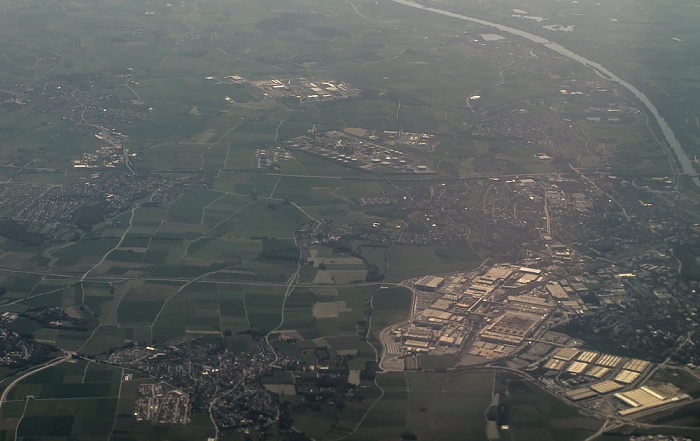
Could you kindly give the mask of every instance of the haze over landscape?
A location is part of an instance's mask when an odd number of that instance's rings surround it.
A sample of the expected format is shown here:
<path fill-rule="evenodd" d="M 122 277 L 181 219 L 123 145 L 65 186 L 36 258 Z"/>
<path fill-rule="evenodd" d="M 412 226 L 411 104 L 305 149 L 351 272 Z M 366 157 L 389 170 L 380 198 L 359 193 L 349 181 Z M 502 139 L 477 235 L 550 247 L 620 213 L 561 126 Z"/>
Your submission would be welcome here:
<path fill-rule="evenodd" d="M 700 30 L 700 4 L 691 0 L 533 0 L 443 0 L 192 0 L 170 3 L 147 0 L 0 0 L 0 435 L 0 440 L 621 440 L 700 440 L 700 350 L 697 340 L 700 276 Z"/>

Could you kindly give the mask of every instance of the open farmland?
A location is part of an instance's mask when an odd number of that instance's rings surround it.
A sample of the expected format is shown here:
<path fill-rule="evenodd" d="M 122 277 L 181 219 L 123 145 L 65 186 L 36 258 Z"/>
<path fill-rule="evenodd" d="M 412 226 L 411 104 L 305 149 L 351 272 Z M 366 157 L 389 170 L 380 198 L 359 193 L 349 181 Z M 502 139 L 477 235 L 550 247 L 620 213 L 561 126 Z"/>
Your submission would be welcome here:
<path fill-rule="evenodd" d="M 107 438 L 110 434 L 110 428 L 114 421 L 121 382 L 122 370 L 89 363 L 71 360 L 45 370 L 18 384 L 9 396 L 7 403 L 23 403 L 23 410 L 21 414 L 12 416 L 5 414 L 3 418 L 13 418 L 18 437 L 50 436 Z M 12 404 L 9 409 L 3 408 L 3 412 L 12 412 Z M 29 401 L 25 401 L 25 396 L 36 397 Z"/>
<path fill-rule="evenodd" d="M 503 440 L 587 440 L 605 420 L 623 433 L 620 403 L 562 405 L 562 396 L 586 377 L 545 371 L 547 352 L 528 354 L 530 347 L 604 344 L 631 357 L 659 357 L 682 372 L 674 376 L 660 368 L 653 381 L 680 384 L 696 399 L 699 391 L 691 370 L 696 364 L 696 284 L 700 190 L 693 184 L 700 151 L 697 7 L 692 1 L 621 0 L 616 4 L 536 0 L 516 6 L 510 2 L 324 0 L 197 0 L 193 2 L 8 0 L 0 3 L 0 319 L 3 363 L 0 367 L 0 440 L 263 440 L 458 440 L 484 440 L 496 398 L 510 408 L 510 430 L 499 433 Z M 676 134 L 690 163 L 688 171 L 650 107 L 604 72 L 571 60 L 557 50 L 470 18 L 487 19 L 533 33 L 601 63 L 648 95 Z M 500 324 L 500 302 L 540 318 L 529 335 L 487 335 L 478 349 L 469 344 Z M 525 272 L 502 286 L 487 277 L 470 292 L 466 280 L 489 265 L 502 263 Z M 698 425 L 694 404 L 648 420 L 658 425 Z M 397 371 L 390 372 L 381 357 L 410 341 L 410 351 L 396 355 Z M 416 339 L 400 328 L 427 310 Z M 151 412 L 165 396 L 172 412 Z M 561 283 L 556 301 L 543 289 Z M 557 396 L 533 385 L 536 380 L 556 390 Z M 418 286 L 424 275 L 443 282 Z M 642 422 L 627 432 L 638 434 L 649 428 Z"/>

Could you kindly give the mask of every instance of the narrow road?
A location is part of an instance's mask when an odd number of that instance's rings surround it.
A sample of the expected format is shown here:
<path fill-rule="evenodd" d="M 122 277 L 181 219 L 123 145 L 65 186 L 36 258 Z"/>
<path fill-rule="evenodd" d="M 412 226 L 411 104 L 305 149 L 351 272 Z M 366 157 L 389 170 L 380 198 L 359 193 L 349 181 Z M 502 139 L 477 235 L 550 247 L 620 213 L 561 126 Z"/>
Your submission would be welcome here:
<path fill-rule="evenodd" d="M 381 400 L 385 394 L 384 390 L 377 381 L 377 377 L 375 374 L 374 384 L 380 391 L 380 396 L 368 407 L 355 427 L 352 431 L 341 437 L 334 439 L 330 441 L 339 441 L 351 436 L 359 429 L 367 416 L 372 410 Z M 379 366 L 380 357 L 380 353 L 376 347 L 371 343 L 371 338 L 367 338 L 366 342 L 372 347 L 375 353 L 375 360 Z M 372 325 L 372 315 L 369 316 L 368 325 L 367 336 L 370 337 Z M 370 300 L 370 307 L 374 310 L 373 303 L 374 295 Z M 381 332 L 380 334 L 380 343 L 381 341 Z"/>
<path fill-rule="evenodd" d="M 599 430 L 587 438 L 586 439 L 585 441 L 592 441 L 599 436 L 606 430 L 608 426 L 609 420 L 605 420 L 605 421 L 602 426 L 598 429 Z"/>
<path fill-rule="evenodd" d="M 82 283 L 90 273 L 102 264 L 106 260 L 108 255 L 120 247 L 131 228 L 133 224 L 133 220 L 135 215 L 135 211 L 141 206 L 136 204 L 131 210 L 131 214 L 128 227 L 125 230 L 121 236 L 117 244 L 113 248 L 106 252 L 98 263 L 97 263 L 83 274 L 78 282 Z"/>
<path fill-rule="evenodd" d="M 546 220 L 546 228 L 547 234 L 551 235 L 551 219 L 548 207 L 548 202 L 547 191 L 546 189 L 543 185 L 542 187 L 544 191 L 544 209 Z"/>

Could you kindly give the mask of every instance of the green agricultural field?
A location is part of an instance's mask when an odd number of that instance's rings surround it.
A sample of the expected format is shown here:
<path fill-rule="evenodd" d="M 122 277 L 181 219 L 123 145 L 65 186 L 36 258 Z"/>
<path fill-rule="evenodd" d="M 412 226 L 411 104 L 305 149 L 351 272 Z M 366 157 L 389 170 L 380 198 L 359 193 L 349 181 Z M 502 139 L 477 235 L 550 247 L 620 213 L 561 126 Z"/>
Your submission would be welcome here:
<path fill-rule="evenodd" d="M 237 262 L 254 258 L 263 253 L 263 246 L 260 240 L 239 239 L 204 238 L 191 242 L 187 247 L 187 253 L 183 258 L 188 260 L 193 258 L 193 260 L 213 263 L 218 262 Z"/>
<path fill-rule="evenodd" d="M 346 203 L 349 201 L 336 193 L 346 185 L 335 179 L 323 179 L 315 178 L 311 179 L 299 177 L 280 177 L 276 185 L 275 192 L 271 193 L 271 197 L 282 199 L 291 200 L 302 206 L 315 205 L 333 205 Z"/>
<path fill-rule="evenodd" d="M 387 288 L 380 288 L 375 291 L 372 299 L 373 315 L 372 320 L 373 332 L 377 332 L 392 324 L 405 320 L 408 316 L 413 304 L 413 293 L 406 288 L 400 287 L 389 287 Z"/>
<path fill-rule="evenodd" d="M 314 305 L 320 297 L 309 291 L 300 289 L 296 289 L 290 294 L 285 305 L 285 319 L 282 329 L 292 329 L 298 331 L 306 339 L 310 340 L 322 336 L 315 330 L 312 310 Z"/>
<path fill-rule="evenodd" d="M 483 260 L 465 243 L 458 243 L 452 246 L 443 248 L 429 247 L 419 247 L 399 245 L 392 245 L 388 250 L 388 259 L 391 263 L 387 276 L 387 281 L 399 281 L 409 278 L 423 275 L 455 271 L 465 271 L 478 266 Z"/>
<path fill-rule="evenodd" d="M 42 278 L 40 275 L 34 274 L 11 273 L 2 280 L 2 287 L 6 289 L 6 293 L 0 300 L 1 301 L 6 301 L 11 297 L 24 297 L 35 288 Z"/>
<path fill-rule="evenodd" d="M 377 379 L 377 383 L 384 392 L 357 430 L 348 439 L 363 439 L 398 438 L 403 433 L 412 433 L 420 439 L 463 439 L 484 440 L 486 423 L 484 412 L 490 406 L 493 380 L 493 372 L 464 372 L 460 373 L 393 373 L 380 375 Z M 464 396 L 470 396 L 469 400 L 465 401 Z"/>
<path fill-rule="evenodd" d="M 189 223 L 201 223 L 204 216 L 204 210 L 207 206 L 223 196 L 223 194 L 206 190 L 192 190 L 179 198 L 172 205 L 168 213 L 167 220 L 176 222 Z"/>
<path fill-rule="evenodd" d="M 424 378 L 420 375 L 408 375 L 408 386 L 410 390 L 415 392 L 410 395 L 409 408 L 413 430 L 417 433 L 429 433 L 428 438 L 451 439 L 463 439 L 461 434 L 467 434 L 467 439 L 484 440 L 485 422 L 484 413 L 491 401 L 493 378 L 493 372 L 466 372 L 432 378 Z M 428 411 L 420 410 L 428 404 Z M 469 400 L 465 403 L 464 396 L 470 396 Z M 442 384 L 437 383 L 442 378 Z"/>
<path fill-rule="evenodd" d="M 18 437 L 28 438 L 37 437 L 62 437 L 73 439 L 107 439 L 129 435 L 139 437 L 170 433 L 172 439 L 184 439 L 188 436 L 200 439 L 201 433 L 208 434 L 211 426 L 203 419 L 194 418 L 193 424 L 183 429 L 169 426 L 154 426 L 148 423 L 138 423 L 133 418 L 133 407 L 138 395 L 138 385 L 146 380 L 124 380 L 124 369 L 89 362 L 70 360 L 27 377 L 15 386 L 2 407 L 2 430 L 17 430 Z M 36 399 L 24 400 L 25 395 L 34 395 Z"/>
<path fill-rule="evenodd" d="M 154 327 L 180 327 L 184 326 L 187 332 L 203 331 L 210 332 L 223 332 L 220 328 L 220 314 L 217 286 L 212 284 L 198 284 L 194 286 L 191 285 L 176 293 L 162 307 L 157 319 L 153 323 Z"/>
<path fill-rule="evenodd" d="M 120 375 L 121 369 L 103 366 L 97 367 L 93 366 L 88 362 L 71 360 L 71 362 L 65 362 L 32 375 L 23 380 L 12 389 L 8 397 L 9 401 L 22 399 L 27 395 L 34 395 L 40 398 L 39 402 L 43 399 L 47 400 L 61 398 L 69 399 L 86 398 L 116 398 L 119 391 Z M 86 376 L 91 371 L 90 377 Z"/>
<path fill-rule="evenodd" d="M 284 239 L 292 238 L 294 231 L 299 224 L 308 219 L 300 211 L 291 205 L 283 204 L 275 204 L 273 208 L 266 200 L 260 199 L 235 213 L 231 217 L 217 225 L 212 234 L 220 237 L 249 238 L 271 237 Z"/>
<path fill-rule="evenodd" d="M 226 195 L 218 199 L 213 203 L 207 206 L 204 211 L 204 222 L 208 225 L 213 226 L 225 220 L 233 214 L 241 209 L 250 202 L 249 200 L 244 197 L 231 194 L 226 194 Z"/>
<path fill-rule="evenodd" d="M 245 197 L 253 195 L 260 197 L 268 197 L 275 186 L 275 184 L 279 179 L 278 177 L 265 174 L 253 173 L 238 173 L 226 172 L 219 174 L 216 183 L 216 188 L 221 191 Z"/>
<path fill-rule="evenodd" d="M 245 293 L 245 306 L 246 315 L 251 326 L 261 331 L 268 332 L 278 327 L 282 322 L 282 305 L 284 298 L 284 292 L 279 288 L 270 288 L 266 289 L 257 287 L 250 287 Z"/>
<path fill-rule="evenodd" d="M 119 238 L 106 238 L 104 239 L 97 239 L 80 241 L 73 245 L 57 252 L 55 254 L 58 259 L 56 263 L 57 266 L 69 267 L 84 266 L 93 265 L 99 262 L 104 255 L 115 247 L 119 243 Z"/>
<path fill-rule="evenodd" d="M 690 431 L 700 432 L 700 418 L 698 418 L 698 411 L 700 407 L 696 402 L 690 405 L 681 409 L 663 414 L 654 420 L 654 424 L 664 424 L 680 426 L 688 428 L 689 432 L 687 432 L 690 436 Z M 694 427 L 696 429 L 689 429 Z"/>
<path fill-rule="evenodd" d="M 527 380 L 511 377 L 508 383 L 508 398 L 504 401 L 509 407 L 509 423 L 512 437 L 521 439 L 581 440 L 585 439 L 600 427 L 600 421 L 582 416 L 575 408 L 562 404 L 560 399 L 549 394 Z"/>

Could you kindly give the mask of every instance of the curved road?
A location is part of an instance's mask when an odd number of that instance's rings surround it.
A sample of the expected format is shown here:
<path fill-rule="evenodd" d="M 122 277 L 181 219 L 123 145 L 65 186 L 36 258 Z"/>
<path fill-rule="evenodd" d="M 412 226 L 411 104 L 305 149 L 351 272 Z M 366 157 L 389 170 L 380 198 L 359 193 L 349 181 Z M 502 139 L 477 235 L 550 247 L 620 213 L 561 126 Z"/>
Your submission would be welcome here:
<path fill-rule="evenodd" d="M 610 81 L 620 84 L 634 94 L 643 104 L 656 120 L 662 131 L 665 139 L 674 152 L 683 174 L 690 176 L 696 186 L 700 187 L 700 179 L 691 162 L 671 128 L 648 97 L 633 85 L 627 82 L 600 64 L 579 55 L 560 45 L 540 36 L 511 27 L 435 8 L 429 7 L 407 0 L 390 0 L 396 3 L 442 15 L 491 27 L 507 33 L 521 37 L 541 45 L 566 57 L 577 61 L 591 68 L 600 76 Z"/>
<path fill-rule="evenodd" d="M 18 383 L 24 379 L 38 372 L 71 359 L 71 353 L 66 355 L 52 360 L 42 365 L 36 366 L 17 378 L 11 383 L 7 386 L 0 397 L 0 409 L 2 408 L 2 404 L 6 401 L 7 396 L 11 390 Z"/>

